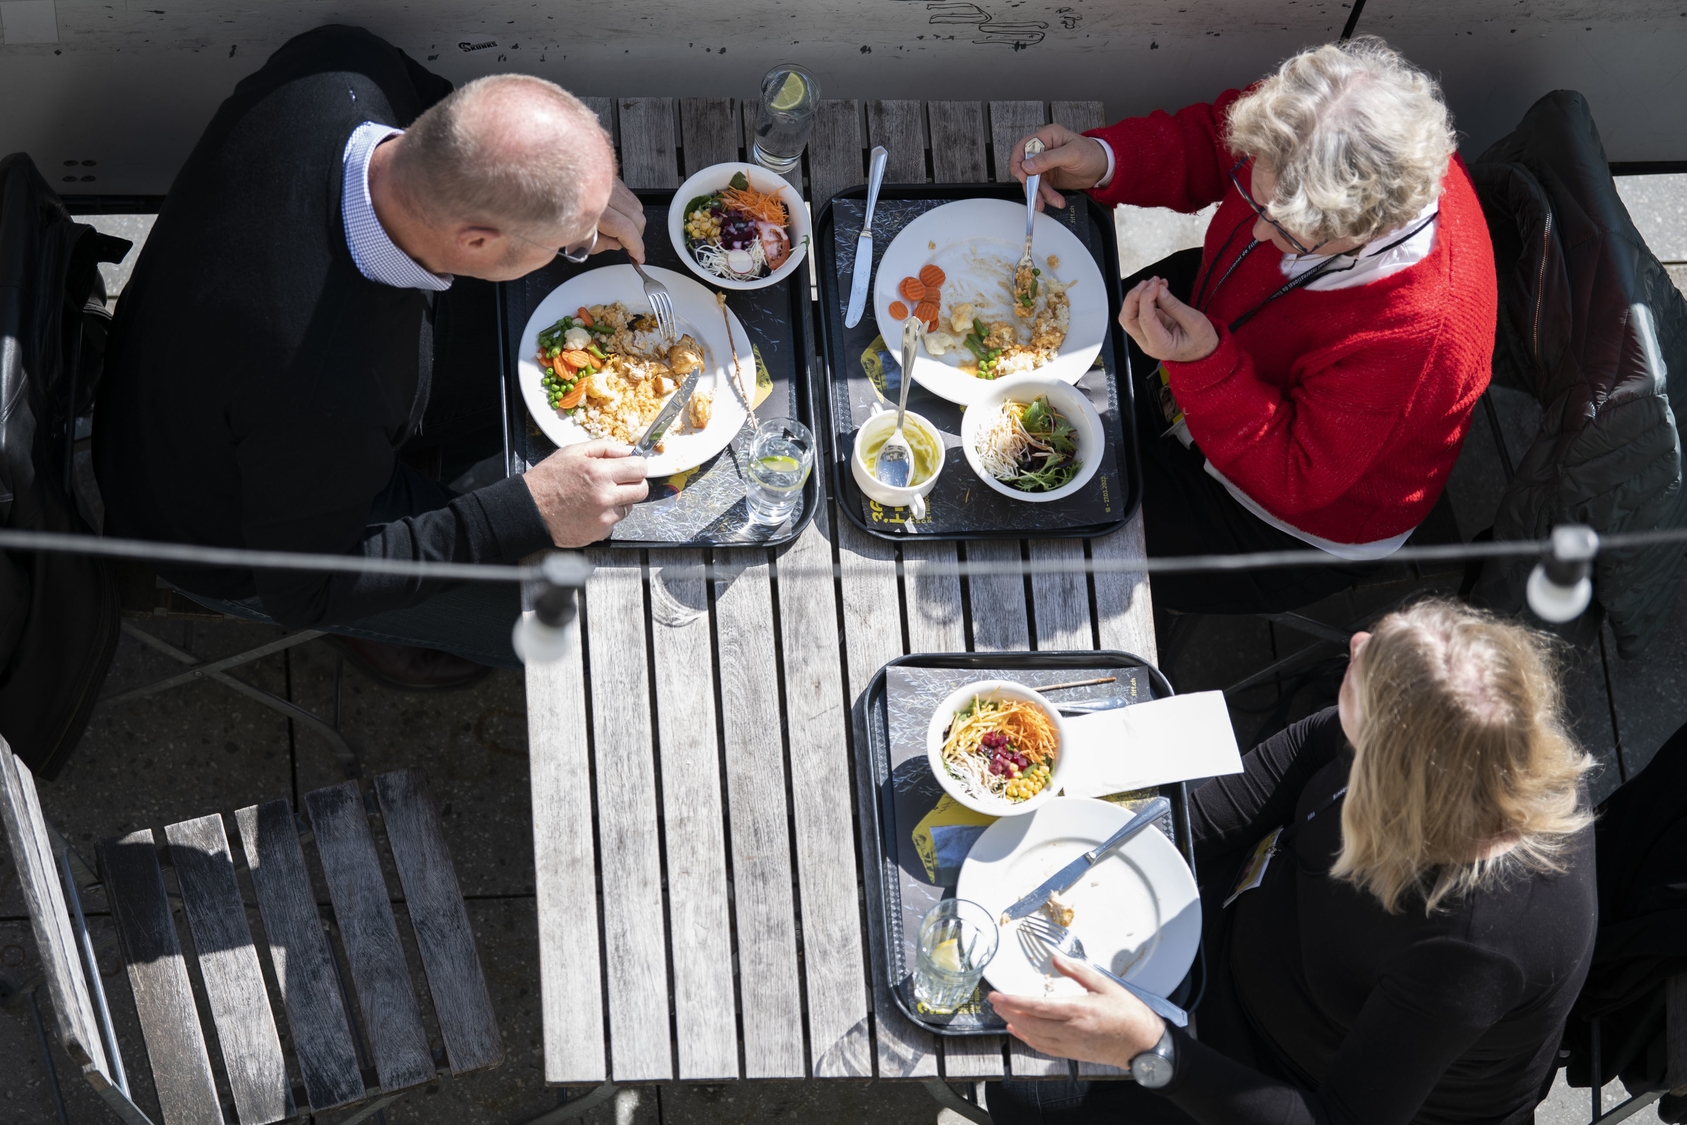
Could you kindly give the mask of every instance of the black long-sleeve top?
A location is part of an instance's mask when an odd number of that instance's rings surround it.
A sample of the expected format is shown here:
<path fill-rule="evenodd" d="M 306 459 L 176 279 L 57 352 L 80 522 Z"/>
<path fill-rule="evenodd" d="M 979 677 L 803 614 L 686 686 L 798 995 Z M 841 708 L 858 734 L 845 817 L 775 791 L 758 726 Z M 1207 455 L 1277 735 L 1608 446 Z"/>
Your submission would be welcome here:
<path fill-rule="evenodd" d="M 96 418 L 94 462 L 106 507 L 106 534 L 212 546 L 457 562 L 512 562 L 551 543 L 526 483 L 515 477 L 458 498 L 445 507 L 390 522 L 371 522 L 372 502 L 393 480 L 399 447 L 414 430 L 428 395 L 424 371 L 425 296 L 363 278 L 350 255 L 342 215 L 343 155 L 348 137 L 364 120 L 406 126 L 451 87 L 370 33 L 327 26 L 287 42 L 223 103 L 176 178 L 118 306 Z M 233 600 L 259 594 L 267 613 L 298 628 L 349 621 L 424 601 L 445 584 L 391 576 L 166 567 L 161 573 L 194 593 Z"/>
<path fill-rule="evenodd" d="M 1407 900 L 1400 914 L 1387 914 L 1373 896 L 1327 874 L 1341 847 L 1340 802 L 1329 799 L 1346 785 L 1353 756 L 1332 707 L 1271 738 L 1245 757 L 1243 773 L 1206 782 L 1192 796 L 1198 862 L 1247 850 L 1272 828 L 1298 824 L 1290 850 L 1273 858 L 1262 885 L 1235 900 L 1229 964 L 1237 999 L 1258 1037 L 1293 1081 L 1266 1076 L 1177 1031 L 1178 1076 L 1161 1092 L 1196 1120 L 1213 1125 L 1388 1125 L 1484 1122 L 1515 1125 L 1530 1121 L 1591 958 L 1596 922 L 1592 828 L 1579 833 L 1564 855 L 1564 873 L 1516 877 L 1498 889 L 1482 889 L 1426 918 L 1421 897 Z"/>

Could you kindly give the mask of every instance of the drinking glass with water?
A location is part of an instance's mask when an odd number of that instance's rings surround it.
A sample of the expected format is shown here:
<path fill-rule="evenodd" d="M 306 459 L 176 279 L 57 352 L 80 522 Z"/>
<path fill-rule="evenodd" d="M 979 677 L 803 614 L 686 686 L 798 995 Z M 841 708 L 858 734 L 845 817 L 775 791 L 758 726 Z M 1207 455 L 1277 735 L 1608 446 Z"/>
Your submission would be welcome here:
<path fill-rule="evenodd" d="M 951 1014 L 967 1003 L 978 988 L 984 970 L 996 951 L 999 934 L 995 919 L 980 905 L 969 900 L 945 899 L 931 908 L 921 923 L 914 976 L 914 996 L 922 1007 L 936 1014 Z"/>
<path fill-rule="evenodd" d="M 813 466 L 815 453 L 815 438 L 808 428 L 794 419 L 776 418 L 759 423 L 750 447 L 747 477 L 747 496 L 749 516 L 752 522 L 777 527 L 789 518 L 801 500 L 802 489 Z"/>
<path fill-rule="evenodd" d="M 782 64 L 767 73 L 762 82 L 760 105 L 756 121 L 752 157 L 758 164 L 782 175 L 795 168 L 812 133 L 820 93 L 818 82 L 805 68 L 792 64 Z"/>

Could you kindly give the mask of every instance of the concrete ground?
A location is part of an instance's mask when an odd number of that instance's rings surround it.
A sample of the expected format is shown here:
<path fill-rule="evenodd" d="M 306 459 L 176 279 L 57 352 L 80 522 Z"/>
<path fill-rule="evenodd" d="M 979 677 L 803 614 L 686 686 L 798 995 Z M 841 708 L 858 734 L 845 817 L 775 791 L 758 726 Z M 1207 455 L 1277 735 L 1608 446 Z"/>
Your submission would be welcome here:
<path fill-rule="evenodd" d="M 388 1125 L 516 1125 L 557 1106 L 560 1093 L 542 1085 L 523 684 L 518 674 L 498 671 L 470 690 L 435 696 L 404 695 L 377 686 L 349 668 L 343 672 L 342 725 L 370 774 L 404 765 L 423 766 L 435 787 L 508 1053 L 500 1069 L 418 1090 L 386 1111 Z M 317 736 L 219 685 L 199 683 L 140 702 L 98 708 L 81 747 L 58 781 L 42 786 L 45 812 L 85 854 L 103 836 L 281 796 L 296 802 L 309 789 L 340 780 L 334 756 Z M 712 1125 L 738 1122 L 958 1124 L 917 1085 L 892 1082 L 760 1082 L 632 1087 L 583 1119 L 592 1125 Z M 1569 668 L 1577 734 L 1603 764 L 1595 787 L 1602 796 L 1639 769 L 1687 716 L 1687 600 L 1684 595 L 1665 634 L 1638 661 L 1621 662 L 1608 638 L 1575 654 Z M 1180 691 L 1226 686 L 1306 644 L 1305 637 L 1255 619 L 1160 619 L 1166 670 Z M 0 1013 L 0 1125 L 55 1121 L 50 1087 L 25 1003 Z M 1244 745 L 1332 699 L 1340 661 L 1327 659 L 1303 674 L 1237 698 L 1232 718 Z M 1649 244 L 1687 280 L 1687 175 L 1621 180 L 1621 191 Z M 336 658 L 318 641 L 243 668 L 250 681 L 325 715 L 332 706 Z M 1449 490 L 1465 537 L 1486 526 L 1496 501 L 1497 461 L 1492 437 L 1479 419 Z M 1204 219 L 1136 210 L 1120 217 L 1126 274 L 1199 239 Z M 141 627 L 203 658 L 216 658 L 261 643 L 278 631 L 254 625 L 149 619 Z M 9 857 L 0 861 L 0 977 L 16 982 L 39 970 L 35 946 Z M 99 958 L 138 1098 L 150 1110 L 152 1097 L 127 979 L 112 949 Z M 111 694 L 163 676 L 177 666 L 125 636 L 106 687 Z M 53 1056 L 73 1122 L 115 1121 L 56 1047 Z M 1560 1085 L 1536 1114 L 1541 1123 L 1576 1125 L 1589 1120 L 1589 1092 Z M 1537 420 L 1523 395 L 1499 394 L 1510 449 L 1522 449 Z M 1315 606 L 1310 615 L 1343 625 L 1368 608 L 1363 598 Z M 93 220 L 103 229 L 139 240 L 151 226 L 146 217 L 112 216 Z M 102 901 L 88 904 L 95 940 L 112 932 Z M 127 267 L 107 268 L 113 293 L 127 277 Z M 1603 1092 L 1608 1107 L 1625 1096 L 1615 1082 Z M 1650 1108 L 1630 1120 L 1657 1122 Z"/>

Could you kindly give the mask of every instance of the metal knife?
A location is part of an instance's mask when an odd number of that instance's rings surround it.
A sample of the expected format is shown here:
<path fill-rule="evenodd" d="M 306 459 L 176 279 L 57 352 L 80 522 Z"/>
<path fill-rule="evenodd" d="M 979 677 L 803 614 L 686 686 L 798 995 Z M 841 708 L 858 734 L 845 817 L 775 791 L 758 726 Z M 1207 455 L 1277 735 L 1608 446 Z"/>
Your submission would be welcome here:
<path fill-rule="evenodd" d="M 1130 697 L 1116 696 L 1096 699 L 1068 701 L 1058 704 L 1057 709 L 1064 715 L 1075 716 L 1122 708 L 1133 704 L 1138 701 Z"/>
<path fill-rule="evenodd" d="M 668 401 L 661 408 L 634 447 L 633 456 L 649 456 L 656 445 L 660 443 L 668 429 L 684 408 L 696 387 L 701 372 L 700 368 L 687 375 Z"/>
<path fill-rule="evenodd" d="M 1100 844 L 1086 852 L 1005 910 L 1002 915 L 1004 922 L 1027 917 L 1043 907 L 1051 894 L 1062 892 L 1073 885 L 1104 856 L 1126 842 L 1139 832 L 1170 811 L 1171 805 L 1167 798 L 1160 796 L 1154 798 L 1120 830 Z"/>
<path fill-rule="evenodd" d="M 871 227 L 878 197 L 887 166 L 888 152 L 884 146 L 876 146 L 871 154 L 867 201 L 862 230 L 858 236 L 849 301 L 845 322 L 846 327 L 855 327 L 863 317 L 872 270 L 873 237 Z"/>

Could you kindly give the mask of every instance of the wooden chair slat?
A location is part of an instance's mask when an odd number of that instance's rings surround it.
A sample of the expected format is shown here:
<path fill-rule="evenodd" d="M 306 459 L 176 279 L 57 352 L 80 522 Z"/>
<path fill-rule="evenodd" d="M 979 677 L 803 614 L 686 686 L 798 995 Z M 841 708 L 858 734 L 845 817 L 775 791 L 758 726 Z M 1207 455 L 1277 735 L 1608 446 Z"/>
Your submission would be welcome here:
<path fill-rule="evenodd" d="M 1010 158 L 1012 149 L 1020 139 L 1048 122 L 1047 106 L 1042 102 L 1022 101 L 993 101 L 988 104 L 990 112 L 994 178 L 1000 182 L 1011 181 Z"/>
<path fill-rule="evenodd" d="M 617 137 L 617 131 L 615 118 L 614 99 L 605 97 L 581 97 L 581 101 L 596 114 L 603 128 L 614 142 Z"/>
<path fill-rule="evenodd" d="M 1104 115 L 1103 103 L 1096 101 L 1053 101 L 1050 106 L 1050 120 L 1076 132 L 1080 132 L 1100 127 L 1106 123 Z"/>
<path fill-rule="evenodd" d="M 597 892 L 597 863 L 591 802 L 585 791 L 591 765 L 579 620 L 567 626 L 575 637 L 566 655 L 552 663 L 529 662 L 526 667 L 526 693 L 529 722 L 529 753 L 545 1083 L 599 1083 L 607 1079 Z"/>
<path fill-rule="evenodd" d="M 894 549 L 891 544 L 866 535 L 839 512 L 837 520 L 838 550 L 847 658 L 847 694 L 858 734 L 863 696 L 880 667 L 903 654 Z M 936 1038 L 904 1017 L 891 995 L 882 935 L 870 924 L 868 939 L 878 1073 L 879 1078 L 932 1077 L 939 1073 Z M 878 896 L 881 872 L 869 862 L 861 869 L 866 895 Z"/>
<path fill-rule="evenodd" d="M 983 104 L 976 101 L 936 101 L 928 103 L 934 178 L 941 183 L 964 183 L 983 182 L 989 179 L 984 141 L 986 134 Z"/>
<path fill-rule="evenodd" d="M 886 183 L 925 183 L 928 179 L 926 164 L 926 132 L 922 102 L 908 100 L 885 100 L 867 102 L 868 146 L 884 145 L 888 152 Z"/>
<path fill-rule="evenodd" d="M 165 831 L 235 1107 L 242 1125 L 265 1125 L 294 1116 L 291 1085 L 220 814 L 168 825 Z"/>
<path fill-rule="evenodd" d="M 61 1045 L 78 1065 L 91 1065 L 109 1082 L 111 1069 L 103 1047 L 55 859 L 30 769 L 0 740 L 0 810 L 37 948 L 43 963 Z"/>
<path fill-rule="evenodd" d="M 1028 545 L 1031 562 L 1036 565 L 1076 567 L 1080 569 L 1065 573 L 1050 571 L 1032 574 L 1031 585 L 1038 650 L 1090 649 L 1094 647 L 1087 580 L 1083 572 L 1084 552 L 1082 541 L 1072 539 L 1053 540 L 1031 540 Z"/>
<path fill-rule="evenodd" d="M 431 1080 L 435 1075 L 431 1053 L 360 792 L 350 781 L 308 792 L 306 804 L 361 1013 L 366 1036 L 382 1088 L 391 1092 Z"/>
<path fill-rule="evenodd" d="M 988 574 L 969 576 L 974 649 L 978 651 L 1022 651 L 1030 647 L 1024 581 L 1021 573 Z M 975 541 L 966 544 L 967 560 L 972 563 L 1017 565 L 1022 561 L 1019 541 Z"/>
<path fill-rule="evenodd" d="M 338 977 L 308 874 L 292 811 L 286 801 L 275 800 L 239 809 L 236 813 L 245 858 L 252 878 L 279 988 L 288 1014 L 291 1040 L 311 1108 L 320 1112 L 363 1099 L 365 1091 L 348 1016 L 339 987 Z"/>
<path fill-rule="evenodd" d="M 680 1079 L 737 1078 L 739 1073 L 731 927 L 726 866 L 728 852 L 716 712 L 711 635 L 702 552 L 652 550 L 650 556 L 657 724 L 660 753 L 669 917 L 672 930 L 673 1000 Z"/>
<path fill-rule="evenodd" d="M 679 183 L 675 148 L 677 135 L 674 100 L 670 98 L 622 98 L 617 101 L 623 179 L 630 188 L 641 189 L 675 188 Z"/>
<path fill-rule="evenodd" d="M 596 567 L 585 592 L 596 780 L 611 1067 L 614 1082 L 670 1080 L 673 1068 L 660 848 L 655 826 L 660 813 L 657 801 L 647 668 L 644 595 L 639 561 L 617 552 L 597 551 L 589 556 Z M 580 816 L 589 808 L 584 798 L 589 776 L 584 773 L 573 779 Z"/>
<path fill-rule="evenodd" d="M 817 107 L 815 126 L 809 151 L 810 200 L 816 212 L 840 190 L 865 182 L 860 102 L 850 100 L 822 100 Z"/>
<path fill-rule="evenodd" d="M 1145 570 L 1098 571 L 1094 577 L 1099 636 L 1102 648 L 1131 652 L 1157 664 L 1158 655 L 1152 615 L 1150 579 Z M 1123 527 L 1105 537 L 1090 541 L 1092 561 L 1117 563 L 1144 560 L 1145 542 L 1142 516 L 1139 509 Z"/>
<path fill-rule="evenodd" d="M 684 166 L 682 173 L 686 178 L 709 165 L 740 160 L 740 132 L 738 126 L 738 103 L 732 98 L 681 98 L 679 105 Z"/>
<path fill-rule="evenodd" d="M 796 906 L 792 893 L 792 862 L 777 692 L 769 689 L 778 683 L 770 577 L 765 551 L 716 551 L 716 566 L 745 567 L 732 581 L 716 579 L 715 591 L 722 715 L 730 823 L 745 1077 L 803 1077 L 802 1017 L 797 965 Z"/>
<path fill-rule="evenodd" d="M 98 848 L 101 872 L 117 928 L 150 1062 L 155 1089 L 165 1125 L 223 1125 L 224 1120 L 189 978 L 162 878 L 153 831 L 146 829 L 102 841 Z"/>
<path fill-rule="evenodd" d="M 452 1072 L 461 1074 L 496 1065 L 503 1060 L 504 1050 L 464 902 L 436 806 L 422 770 L 411 768 L 380 774 L 374 783 L 395 867 L 398 873 Z"/>
<path fill-rule="evenodd" d="M 839 627 L 831 568 L 830 519 L 826 476 L 817 468 L 821 490 L 816 518 L 779 560 L 779 602 L 782 634 L 793 817 L 800 890 L 811 1069 L 815 1077 L 870 1077 L 873 1072 L 867 997 L 862 985 L 867 968 L 860 916 L 851 803 L 839 785 L 851 775 Z"/>
<path fill-rule="evenodd" d="M 1003 1059 L 1004 1037 L 948 1039 L 942 1040 L 945 1077 L 952 1080 L 957 1078 L 970 1080 L 1000 1078 L 1005 1074 Z"/>

